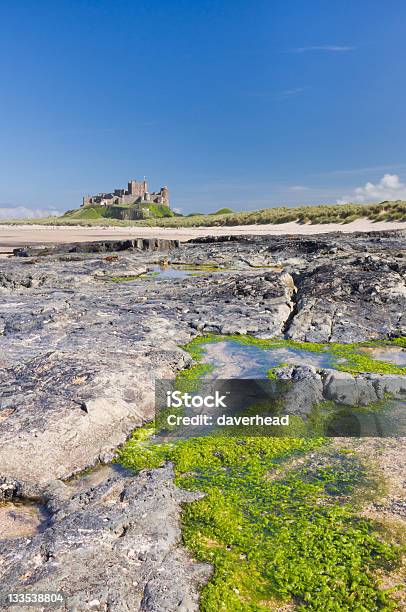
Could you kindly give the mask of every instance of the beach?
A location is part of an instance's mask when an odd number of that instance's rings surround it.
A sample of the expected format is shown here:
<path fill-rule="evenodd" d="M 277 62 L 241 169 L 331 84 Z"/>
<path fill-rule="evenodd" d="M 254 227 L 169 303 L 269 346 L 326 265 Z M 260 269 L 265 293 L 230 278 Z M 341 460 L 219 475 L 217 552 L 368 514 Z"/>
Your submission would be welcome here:
<path fill-rule="evenodd" d="M 301 224 L 294 222 L 275 224 L 205 227 L 172 228 L 143 226 L 121 227 L 107 226 L 91 226 L 87 227 L 79 226 L 9 225 L 0 225 L 0 253 L 6 254 L 11 252 L 15 248 L 30 245 L 34 245 L 121 239 L 130 238 L 158 238 L 175 239 L 184 242 L 195 238 L 207 236 L 238 235 L 309 235 L 336 232 L 348 233 L 406 229 L 406 222 L 373 222 L 367 219 L 359 219 L 347 224 Z"/>

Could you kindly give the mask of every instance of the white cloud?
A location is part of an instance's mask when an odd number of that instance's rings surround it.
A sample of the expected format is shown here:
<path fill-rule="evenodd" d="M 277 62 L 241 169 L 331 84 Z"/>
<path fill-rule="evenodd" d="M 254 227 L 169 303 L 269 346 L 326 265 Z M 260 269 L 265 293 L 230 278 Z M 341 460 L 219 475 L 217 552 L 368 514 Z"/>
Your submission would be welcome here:
<path fill-rule="evenodd" d="M 378 183 L 367 182 L 364 186 L 356 188 L 352 195 L 345 196 L 337 201 L 338 203 L 359 202 L 369 202 L 389 200 L 406 200 L 406 184 L 402 182 L 397 174 L 385 174 Z"/>
<path fill-rule="evenodd" d="M 0 219 L 3 220 L 25 219 L 39 218 L 51 216 L 58 216 L 62 214 L 61 212 L 54 209 L 49 210 L 39 209 L 32 209 L 27 207 L 21 206 L 12 207 L 10 206 L 0 206 Z"/>
<path fill-rule="evenodd" d="M 296 88 L 281 91 L 279 95 L 286 97 L 297 95 L 304 92 L 306 88 L 300 87 Z"/>
<path fill-rule="evenodd" d="M 297 87 L 293 88 L 279 91 L 269 92 L 270 91 L 253 92 L 251 91 L 246 93 L 249 97 L 269 99 L 276 100 L 284 100 L 284 99 L 297 96 L 305 92 L 308 89 L 305 87 Z"/>
<path fill-rule="evenodd" d="M 318 51 L 323 52 L 338 53 L 354 51 L 357 48 L 353 46 L 329 45 L 317 45 L 315 46 L 300 47 L 291 50 L 291 52 L 295 53 L 318 52 Z"/>
<path fill-rule="evenodd" d="M 301 185 L 294 185 L 290 187 L 289 186 L 289 190 L 293 192 L 309 191 L 309 187 Z"/>
<path fill-rule="evenodd" d="M 302 87 L 299 87 L 290 89 L 286 90 L 283 90 L 279 92 L 272 95 L 271 97 L 276 100 L 283 100 L 287 98 L 298 96 L 306 91 L 306 88 Z"/>
<path fill-rule="evenodd" d="M 174 208 L 172 209 L 174 213 L 180 214 L 182 211 L 182 209 L 180 208 Z"/>

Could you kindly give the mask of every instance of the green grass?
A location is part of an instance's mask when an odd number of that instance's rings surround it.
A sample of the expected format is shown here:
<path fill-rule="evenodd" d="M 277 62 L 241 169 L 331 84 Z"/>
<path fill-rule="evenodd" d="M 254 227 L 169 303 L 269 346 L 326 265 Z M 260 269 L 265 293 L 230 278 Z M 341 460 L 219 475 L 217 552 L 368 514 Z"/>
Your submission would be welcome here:
<path fill-rule="evenodd" d="M 226 207 L 221 208 L 213 213 L 209 213 L 212 215 L 217 215 L 232 214 L 234 213 L 233 209 Z"/>
<path fill-rule="evenodd" d="M 102 206 L 95 205 L 93 206 L 88 206 L 68 211 L 62 217 L 58 217 L 58 219 L 83 219 L 87 220 L 100 219 L 108 218 L 106 214 L 107 210 L 106 207 Z"/>
<path fill-rule="evenodd" d="M 140 206 L 141 210 L 146 210 L 150 213 L 153 218 L 169 218 L 175 216 L 173 212 L 169 207 L 163 205 L 152 203 L 147 204 L 143 204 Z"/>
<path fill-rule="evenodd" d="M 401 201 L 372 204 L 352 204 L 303 206 L 291 208 L 285 206 L 249 211 L 222 213 L 223 208 L 213 214 L 203 214 L 195 213 L 185 216 L 175 216 L 168 218 L 149 218 L 141 220 L 123 220 L 106 218 L 109 214 L 107 208 L 98 206 L 81 208 L 60 217 L 50 217 L 42 219 L 35 219 L 7 221 L 1 223 L 26 224 L 61 225 L 105 225 L 130 226 L 134 225 L 149 226 L 180 227 L 207 226 L 229 226 L 253 224 L 277 224 L 291 222 L 318 224 L 323 223 L 347 223 L 360 218 L 367 218 L 373 221 L 406 221 L 406 202 Z"/>
<path fill-rule="evenodd" d="M 109 207 L 98 205 L 91 205 L 68 211 L 61 217 L 57 218 L 61 220 L 70 222 L 75 220 L 88 221 L 92 221 L 97 220 L 107 222 L 118 221 L 135 223 L 135 220 L 131 220 L 132 214 L 136 211 L 140 211 L 145 214 L 145 217 L 152 218 L 166 218 L 175 216 L 173 212 L 169 207 L 163 205 L 152 203 L 144 203 L 146 204 L 132 206 L 116 205 Z"/>

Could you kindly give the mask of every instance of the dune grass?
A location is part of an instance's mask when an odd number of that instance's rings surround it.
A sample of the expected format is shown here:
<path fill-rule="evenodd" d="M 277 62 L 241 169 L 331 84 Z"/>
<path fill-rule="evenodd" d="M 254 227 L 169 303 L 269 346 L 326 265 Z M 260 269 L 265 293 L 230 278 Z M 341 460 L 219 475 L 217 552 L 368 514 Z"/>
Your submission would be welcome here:
<path fill-rule="evenodd" d="M 77 225 L 90 226 L 94 225 L 113 226 L 149 226 L 170 227 L 174 228 L 208 226 L 206 227 L 260 224 L 278 224 L 292 222 L 316 224 L 329 223 L 345 224 L 361 218 L 366 218 L 372 221 L 406 221 L 406 202 L 401 201 L 383 202 L 375 204 L 352 204 L 303 206 L 292 208 L 282 206 L 251 211 L 233 212 L 222 212 L 223 208 L 215 214 L 195 214 L 184 216 L 176 216 L 165 218 L 154 218 L 139 220 L 123 220 L 108 218 L 108 211 L 102 207 L 88 207 L 71 211 L 60 217 L 49 217 L 41 219 L 2 221 L 2 223 L 23 224 L 58 225 Z"/>

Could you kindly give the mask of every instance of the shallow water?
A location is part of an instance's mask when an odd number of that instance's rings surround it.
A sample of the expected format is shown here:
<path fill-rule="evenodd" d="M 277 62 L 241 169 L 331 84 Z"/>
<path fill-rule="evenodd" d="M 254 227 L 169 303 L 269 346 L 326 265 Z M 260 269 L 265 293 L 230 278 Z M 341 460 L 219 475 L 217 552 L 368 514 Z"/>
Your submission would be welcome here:
<path fill-rule="evenodd" d="M 64 482 L 70 488 L 75 490 L 75 492 L 80 492 L 99 485 L 109 478 L 113 478 L 119 475 L 124 476 L 131 475 L 131 472 L 122 467 L 120 464 L 113 463 L 109 464 L 99 464 L 92 468 L 76 475 Z"/>
<path fill-rule="evenodd" d="M 388 399 L 381 404 L 378 408 L 359 407 L 355 406 L 351 407 L 343 407 L 336 404 L 336 412 L 327 425 L 327 435 L 332 436 L 339 434 L 339 436 L 362 437 L 387 437 L 398 436 L 402 437 L 406 436 L 406 402 L 398 399 Z"/>
<path fill-rule="evenodd" d="M 203 362 L 214 366 L 214 370 L 206 376 L 210 379 L 220 379 L 245 378 L 256 379 L 267 378 L 268 369 L 281 364 L 307 365 L 319 368 L 333 368 L 336 363 L 343 360 L 336 357 L 329 352 L 316 353 L 284 346 L 270 349 L 263 349 L 257 346 L 243 345 L 233 340 L 203 344 Z M 406 436 L 406 402 L 398 399 L 388 399 L 379 406 L 368 408 L 354 406 L 350 407 L 337 404 L 335 413 L 327 425 L 326 435 L 369 436 L 379 437 L 394 436 Z M 378 349 L 378 354 L 370 354 L 376 359 L 387 360 L 387 355 L 391 356 L 391 349 Z"/>
<path fill-rule="evenodd" d="M 202 269 L 196 268 L 178 266 L 164 265 L 155 265 L 146 275 L 152 277 L 159 279 L 180 279 L 192 276 L 199 275 L 203 273 Z"/>
<path fill-rule="evenodd" d="M 159 279 L 173 279 L 191 277 L 195 277 L 210 274 L 224 274 L 231 271 L 237 272 L 242 270 L 237 267 L 218 268 L 207 265 L 195 265 L 170 264 L 166 265 L 158 265 L 152 266 L 147 274 L 147 276 Z M 279 272 L 283 269 L 276 266 L 268 267 L 249 268 L 248 273 L 257 273 L 273 271 Z M 247 268 L 242 269 L 247 272 Z"/>
<path fill-rule="evenodd" d="M 0 503 L 0 540 L 20 537 L 24 537 L 32 535 L 39 531 L 47 518 L 44 508 L 39 505 L 31 503 L 13 502 Z"/>
<path fill-rule="evenodd" d="M 403 366 L 406 365 L 406 350 L 400 347 L 361 347 L 359 351 L 368 354 L 369 357 L 376 360 L 383 361 L 397 365 Z"/>
<path fill-rule="evenodd" d="M 209 376 L 213 378 L 266 378 L 268 370 L 273 367 L 282 364 L 309 365 L 318 368 L 330 368 L 334 366 L 333 356 L 329 352 L 321 353 L 316 353 L 300 349 L 296 349 L 289 347 L 280 347 L 272 349 L 263 349 L 257 346 L 243 345 L 231 339 L 219 342 L 207 343 L 204 347 L 203 362 L 214 365 L 214 370 Z"/>

